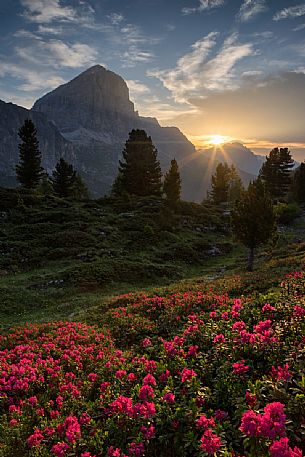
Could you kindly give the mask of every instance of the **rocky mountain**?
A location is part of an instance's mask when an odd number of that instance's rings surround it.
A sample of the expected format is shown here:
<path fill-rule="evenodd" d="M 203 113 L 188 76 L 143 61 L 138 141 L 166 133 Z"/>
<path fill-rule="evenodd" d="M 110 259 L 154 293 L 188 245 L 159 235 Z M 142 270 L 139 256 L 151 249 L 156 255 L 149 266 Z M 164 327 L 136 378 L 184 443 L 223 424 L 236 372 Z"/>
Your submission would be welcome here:
<path fill-rule="evenodd" d="M 72 144 L 65 140 L 55 125 L 47 119 L 43 113 L 33 112 L 11 103 L 6 103 L 0 100 L 0 185 L 7 186 L 11 186 L 15 185 L 15 166 L 18 160 L 18 144 L 19 140 L 18 135 L 18 129 L 24 122 L 28 118 L 32 119 L 36 126 L 41 150 L 43 158 L 43 167 L 50 172 L 53 168 L 59 157 L 64 157 L 71 162 L 75 162 L 75 151 Z"/>
<path fill-rule="evenodd" d="M 238 142 L 228 142 L 219 146 L 211 147 L 201 150 L 202 154 L 207 158 L 211 158 L 212 157 L 214 161 L 219 162 L 225 162 L 229 165 L 234 164 L 240 171 L 244 172 L 245 176 L 248 174 L 253 178 L 259 174 L 259 171 L 264 161 L 264 157 L 255 154 L 248 148 L 242 144 Z"/>
<path fill-rule="evenodd" d="M 129 131 L 134 128 L 144 128 L 151 137 L 158 150 L 158 156 L 163 170 L 168 169 L 171 159 L 175 157 L 178 161 L 182 169 L 183 188 L 182 192 L 185 199 L 191 200 L 196 199 L 198 183 L 193 182 L 191 166 L 186 159 L 196 154 L 195 148 L 179 129 L 174 127 L 161 127 L 156 119 L 140 117 L 129 98 L 129 90 L 124 80 L 116 74 L 98 65 L 87 70 L 71 81 L 57 88 L 40 99 L 33 106 L 32 111 L 42 113 L 56 125 L 64 138 L 75 146 L 77 150 L 76 164 L 78 169 L 85 178 L 93 194 L 101 194 L 109 192 L 113 181 L 117 173 L 118 164 L 124 144 L 128 136 Z"/>
<path fill-rule="evenodd" d="M 31 118 L 36 125 L 43 159 L 43 166 L 48 172 L 52 171 L 59 157 L 63 157 L 74 165 L 84 178 L 93 195 L 98 196 L 108 193 L 117 173 L 119 159 L 130 129 L 137 128 L 146 129 L 158 150 L 158 155 L 163 171 L 168 169 L 171 159 L 175 157 L 179 164 L 182 177 L 182 197 L 187 200 L 201 201 L 205 196 L 210 183 L 210 178 L 218 161 L 225 161 L 220 151 L 215 154 L 210 150 L 197 151 L 192 143 L 175 127 L 161 127 L 156 119 L 140 117 L 129 97 L 129 90 L 124 80 L 118 75 L 98 65 L 85 71 L 71 81 L 59 87 L 37 100 L 31 111 L 10 103 L 0 102 L 0 185 L 15 185 L 14 168 L 18 160 L 18 130 L 26 118 Z M 224 145 L 227 157 L 241 170 L 242 178 L 246 184 L 260 167 L 258 158 L 248 149 L 238 143 Z M 211 165 L 210 157 L 215 156 L 215 161 Z"/>

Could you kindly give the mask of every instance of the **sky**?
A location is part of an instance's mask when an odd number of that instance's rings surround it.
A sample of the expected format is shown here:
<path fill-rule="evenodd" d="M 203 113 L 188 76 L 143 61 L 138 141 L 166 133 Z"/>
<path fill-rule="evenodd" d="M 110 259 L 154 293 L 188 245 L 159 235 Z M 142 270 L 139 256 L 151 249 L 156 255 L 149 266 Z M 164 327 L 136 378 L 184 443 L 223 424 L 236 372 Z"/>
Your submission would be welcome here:
<path fill-rule="evenodd" d="M 266 154 L 274 146 L 289 146 L 297 160 L 305 160 L 305 2 L 279 0 L 40 0 L 0 0 L 0 99 L 30 108 L 36 99 L 58 86 L 70 80 L 92 65 L 100 64 L 122 76 L 129 86 L 131 99 L 141 115 L 155 117 L 164 125 L 176 125 L 198 147 L 203 147 L 218 135 L 221 140 L 239 140 L 257 153 Z"/>

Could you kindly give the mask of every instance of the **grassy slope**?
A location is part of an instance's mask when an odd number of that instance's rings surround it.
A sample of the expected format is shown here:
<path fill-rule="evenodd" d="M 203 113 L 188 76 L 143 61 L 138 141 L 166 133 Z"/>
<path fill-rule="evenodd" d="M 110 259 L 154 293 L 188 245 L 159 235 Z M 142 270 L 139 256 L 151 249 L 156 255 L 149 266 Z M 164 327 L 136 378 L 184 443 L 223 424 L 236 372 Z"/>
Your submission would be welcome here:
<path fill-rule="evenodd" d="M 233 243 L 223 227 L 225 222 L 217 211 L 197 205 L 183 204 L 175 217 L 167 211 L 163 204 L 155 200 L 117 203 L 107 200 L 75 204 L 52 199 L 35 201 L 29 206 L 24 206 L 22 201 L 13 202 L 2 199 L 3 211 L 0 224 L 0 288 L 1 298 L 0 319 L 3 326 L 30 321 L 41 321 L 63 319 L 99 320 L 98 316 L 109 304 L 113 307 L 113 298 L 124 293 L 144 291 L 149 295 L 199 287 L 219 277 L 235 275 L 244 269 L 246 250 Z M 303 264 L 305 248 L 305 222 L 299 219 L 293 226 L 284 229 L 280 236 L 276 247 L 261 250 L 257 260 L 257 274 L 242 276 L 248 288 L 267 289 L 278 272 L 286 272 Z M 209 249 L 218 247 L 221 255 L 211 256 Z"/>
<path fill-rule="evenodd" d="M 223 228 L 225 223 L 217 211 L 200 205 L 182 204 L 177 215 L 173 215 L 162 202 L 153 199 L 118 203 L 108 200 L 78 203 L 50 199 L 16 198 L 14 193 L 1 194 L 0 243 L 0 291 L 2 300 L 0 314 L 2 326 L 32 320 L 37 321 L 70 317 L 78 311 L 105 301 L 111 296 L 140 289 L 166 285 L 181 278 L 190 277 L 211 269 L 218 270 L 224 263 L 224 258 L 232 249 L 232 242 Z M 211 258 L 209 250 L 219 248 L 219 255 Z"/>

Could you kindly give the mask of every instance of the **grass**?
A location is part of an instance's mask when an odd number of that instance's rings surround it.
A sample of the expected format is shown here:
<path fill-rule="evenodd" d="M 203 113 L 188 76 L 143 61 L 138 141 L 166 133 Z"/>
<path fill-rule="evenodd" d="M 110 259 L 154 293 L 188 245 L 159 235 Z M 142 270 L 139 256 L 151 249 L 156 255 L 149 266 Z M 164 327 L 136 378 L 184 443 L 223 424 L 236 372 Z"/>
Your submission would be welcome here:
<path fill-rule="evenodd" d="M 0 291 L 1 297 L 0 320 L 3 328 L 19 323 L 67 319 L 96 320 L 96 315 L 112 304 L 115 297 L 125 293 L 145 291 L 149 296 L 155 293 L 167 294 L 174 290 L 184 290 L 201 287 L 223 278 L 227 281 L 241 274 L 243 281 L 241 287 L 256 289 L 258 293 L 272 285 L 272 277 L 303 265 L 305 252 L 305 222 L 301 217 L 293 224 L 284 228 L 275 246 L 268 246 L 259 250 L 256 262 L 256 272 L 252 275 L 243 273 L 246 263 L 246 250 L 233 242 L 228 231 L 228 220 L 217 210 L 210 207 L 183 202 L 175 213 L 171 212 L 162 201 L 154 199 L 133 200 L 118 202 L 108 199 L 78 203 L 47 198 L 40 198 L 20 203 L 14 192 L 0 195 L 2 215 L 0 219 Z"/>

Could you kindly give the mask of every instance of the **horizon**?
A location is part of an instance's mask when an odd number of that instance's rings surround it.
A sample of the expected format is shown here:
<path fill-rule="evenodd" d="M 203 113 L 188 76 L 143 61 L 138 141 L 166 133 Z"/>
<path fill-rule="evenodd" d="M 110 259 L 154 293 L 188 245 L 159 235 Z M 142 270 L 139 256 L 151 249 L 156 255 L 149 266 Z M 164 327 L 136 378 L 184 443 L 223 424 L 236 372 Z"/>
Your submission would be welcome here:
<path fill-rule="evenodd" d="M 299 1 L 251 0 L 190 0 L 169 1 L 163 6 L 160 0 L 105 1 L 49 0 L 17 0 L 8 4 L 1 4 L 1 14 L 0 99 L 30 108 L 36 99 L 60 85 L 69 81 L 91 66 L 99 64 L 123 77 L 129 87 L 131 99 L 142 116 L 156 117 L 162 126 L 176 125 L 198 149 L 223 139 L 223 143 L 238 141 L 257 154 L 266 156 L 273 147 L 289 147 L 296 160 L 305 160 L 304 118 L 305 114 L 305 68 L 304 64 L 305 32 L 305 4 Z"/>

